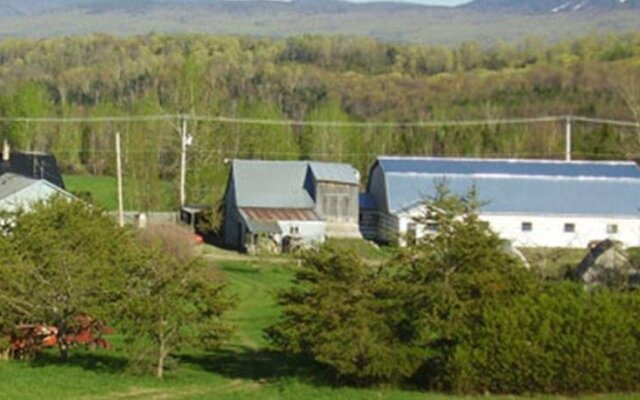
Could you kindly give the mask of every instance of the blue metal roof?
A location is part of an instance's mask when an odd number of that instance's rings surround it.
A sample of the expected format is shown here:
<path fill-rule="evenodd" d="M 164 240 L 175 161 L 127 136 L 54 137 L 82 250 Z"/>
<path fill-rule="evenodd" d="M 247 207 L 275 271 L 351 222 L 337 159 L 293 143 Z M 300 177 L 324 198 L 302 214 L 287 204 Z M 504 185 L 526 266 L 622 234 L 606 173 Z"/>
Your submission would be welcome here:
<path fill-rule="evenodd" d="M 397 172 L 404 173 L 408 172 L 421 173 L 454 174 L 495 174 L 533 176 L 586 177 L 619 178 L 640 178 L 640 170 L 634 162 L 613 162 L 575 161 L 571 162 L 548 160 L 496 160 L 460 158 L 412 158 L 382 157 L 377 160 L 385 172 Z"/>
<path fill-rule="evenodd" d="M 387 211 L 397 213 L 413 208 L 436 194 L 436 185 L 444 181 L 452 192 L 464 195 L 475 185 L 481 201 L 486 202 L 481 211 L 491 213 L 635 216 L 640 218 L 640 171 L 633 163 L 518 161 L 452 159 L 380 158 L 379 164 L 383 171 L 387 195 Z"/>

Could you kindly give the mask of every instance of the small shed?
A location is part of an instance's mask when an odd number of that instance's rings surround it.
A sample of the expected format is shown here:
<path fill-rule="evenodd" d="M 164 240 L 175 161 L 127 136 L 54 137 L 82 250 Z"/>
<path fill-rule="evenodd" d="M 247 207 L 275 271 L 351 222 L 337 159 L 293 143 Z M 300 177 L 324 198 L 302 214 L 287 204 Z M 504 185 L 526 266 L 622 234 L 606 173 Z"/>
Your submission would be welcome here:
<path fill-rule="evenodd" d="M 622 243 L 611 240 L 605 240 L 591 245 L 588 253 L 576 269 L 574 278 L 587 284 L 594 285 L 602 285 L 606 286 L 610 285 L 625 284 L 637 281 L 640 276 L 640 272 L 633 264 L 629 256 Z"/>

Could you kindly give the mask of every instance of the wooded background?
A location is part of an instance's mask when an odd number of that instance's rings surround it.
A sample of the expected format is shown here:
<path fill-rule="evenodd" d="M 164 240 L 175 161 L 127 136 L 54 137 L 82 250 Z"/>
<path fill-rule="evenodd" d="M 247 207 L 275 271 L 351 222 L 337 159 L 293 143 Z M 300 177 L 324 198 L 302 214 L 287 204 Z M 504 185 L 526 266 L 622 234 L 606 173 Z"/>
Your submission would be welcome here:
<path fill-rule="evenodd" d="M 188 124 L 195 141 L 188 151 L 188 202 L 213 204 L 222 197 L 228 173 L 225 158 L 308 159 L 350 162 L 365 175 L 375 157 L 382 154 L 499 157 L 564 158 L 564 124 L 556 122 L 514 125 L 487 124 L 473 127 L 415 127 L 410 122 L 535 117 L 551 115 L 582 115 L 640 121 L 640 33 L 618 35 L 588 36 L 551 45 L 533 37 L 514 45 L 500 44 L 488 48 L 471 41 L 452 47 L 386 43 L 364 38 L 304 36 L 286 39 L 274 39 L 197 35 L 151 35 L 123 38 L 100 35 L 35 40 L 7 38 L 0 42 L 0 117 L 98 118 L 117 116 L 178 114 L 220 116 L 240 119 L 357 122 L 393 122 L 388 125 L 334 127 L 199 121 Z M 123 134 L 126 207 L 133 210 L 169 209 L 178 205 L 180 141 L 177 121 L 104 122 L 99 120 L 78 122 L 33 121 L 2 119 L 0 130 L 16 149 L 54 152 L 65 173 L 113 177 L 115 170 L 114 132 Z M 592 159 L 635 159 L 640 145 L 640 131 L 632 128 L 615 128 L 604 125 L 578 124 L 574 125 L 574 157 Z"/>

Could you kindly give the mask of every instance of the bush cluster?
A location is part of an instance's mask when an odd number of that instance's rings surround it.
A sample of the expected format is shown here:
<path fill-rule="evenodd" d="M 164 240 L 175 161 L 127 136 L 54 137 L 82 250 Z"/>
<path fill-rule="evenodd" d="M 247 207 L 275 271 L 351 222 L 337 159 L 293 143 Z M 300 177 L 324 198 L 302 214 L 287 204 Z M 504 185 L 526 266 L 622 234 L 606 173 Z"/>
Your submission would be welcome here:
<path fill-rule="evenodd" d="M 637 355 L 640 350 L 640 296 L 633 292 L 622 292 L 605 289 L 587 291 L 580 285 L 572 283 L 554 284 L 544 290 L 523 295 L 506 304 L 496 304 L 486 309 L 481 323 L 471 327 L 470 335 L 456 347 L 450 366 L 450 381 L 454 390 L 458 392 L 487 392 L 511 393 L 554 392 L 568 393 L 634 391 L 640 389 L 640 365 L 637 361 Z"/>
<path fill-rule="evenodd" d="M 578 283 L 545 282 L 506 250 L 502 241 L 475 213 L 478 203 L 473 193 L 461 200 L 444 190 L 427 207 L 427 211 L 421 222 L 437 223 L 439 233 L 421 239 L 388 265 L 373 268 L 358 260 L 354 253 L 329 247 L 309 256 L 305 268 L 297 276 L 294 287 L 279 294 L 284 311 L 281 320 L 266 332 L 275 346 L 284 351 L 306 355 L 330 371 L 340 380 L 362 385 L 383 384 L 411 384 L 423 388 L 465 393 L 570 393 L 639 390 L 640 365 L 633 361 L 640 348 L 640 293 L 607 289 L 587 290 Z"/>
<path fill-rule="evenodd" d="M 145 371 L 153 369 L 158 377 L 162 377 L 171 358 L 181 347 L 195 343 L 206 348 L 218 346 L 229 335 L 229 328 L 221 316 L 233 305 L 225 284 L 197 255 L 192 232 L 172 225 L 151 226 L 143 232 L 117 226 L 114 219 L 99 209 L 82 202 L 60 197 L 32 204 L 29 209 L 0 214 L 0 358 L 8 356 L 8 338 L 15 333 L 18 325 L 42 325 L 57 328 L 56 344 L 63 359 L 67 359 L 69 352 L 79 343 L 71 339 L 78 316 L 87 316 L 103 325 L 113 327 L 131 346 L 127 354 L 131 365 L 143 365 Z M 95 336 L 103 333 L 97 329 L 90 333 Z M 40 346 L 32 346 L 36 354 Z"/>

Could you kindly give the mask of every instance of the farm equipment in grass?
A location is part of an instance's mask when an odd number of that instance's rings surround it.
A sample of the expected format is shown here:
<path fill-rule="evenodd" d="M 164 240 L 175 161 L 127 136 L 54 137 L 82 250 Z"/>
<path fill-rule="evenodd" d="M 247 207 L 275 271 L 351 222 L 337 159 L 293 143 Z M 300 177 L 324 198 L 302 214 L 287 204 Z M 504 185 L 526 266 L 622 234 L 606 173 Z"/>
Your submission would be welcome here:
<path fill-rule="evenodd" d="M 11 358 L 22 360 L 32 358 L 44 349 L 57 347 L 63 345 L 70 347 L 82 345 L 87 346 L 93 349 L 98 347 L 106 349 L 112 348 L 110 342 L 103 338 L 103 335 L 113 333 L 113 329 L 87 315 L 80 315 L 75 318 L 75 322 L 72 326 L 68 327 L 65 333 L 61 334 L 59 327 L 42 324 L 26 324 L 16 326 L 10 338 L 10 346 L 9 353 Z"/>

